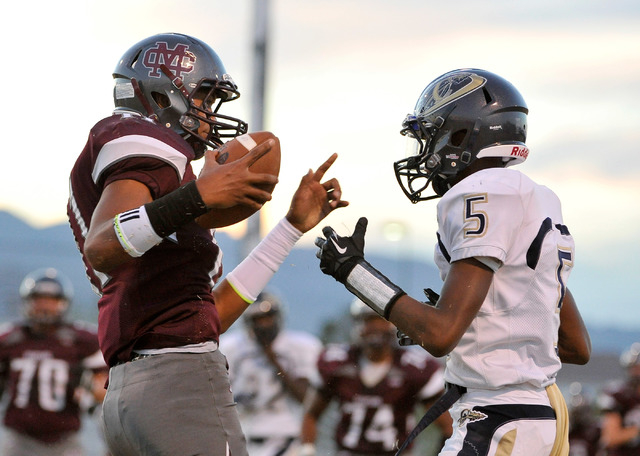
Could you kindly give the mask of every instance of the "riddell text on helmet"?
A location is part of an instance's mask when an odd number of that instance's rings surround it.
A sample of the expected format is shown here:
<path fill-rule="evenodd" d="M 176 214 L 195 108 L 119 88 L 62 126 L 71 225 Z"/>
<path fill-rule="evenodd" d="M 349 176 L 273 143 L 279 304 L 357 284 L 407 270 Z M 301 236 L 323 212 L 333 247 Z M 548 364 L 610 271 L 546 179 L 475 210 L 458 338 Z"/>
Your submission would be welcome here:
<path fill-rule="evenodd" d="M 529 149 L 527 147 L 515 146 L 514 145 L 511 152 L 511 156 L 522 157 L 525 159 L 527 158 L 529 153 Z"/>

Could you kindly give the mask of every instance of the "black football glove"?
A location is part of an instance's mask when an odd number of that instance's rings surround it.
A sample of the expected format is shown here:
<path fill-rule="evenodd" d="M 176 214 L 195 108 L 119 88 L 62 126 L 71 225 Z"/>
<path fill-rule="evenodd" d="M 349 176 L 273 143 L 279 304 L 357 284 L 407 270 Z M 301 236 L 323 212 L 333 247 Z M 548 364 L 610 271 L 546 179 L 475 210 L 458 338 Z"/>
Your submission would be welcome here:
<path fill-rule="evenodd" d="M 358 220 L 352 236 L 346 237 L 339 236 L 331 227 L 323 227 L 323 233 L 327 238 L 317 238 L 315 244 L 320 248 L 316 255 L 320 260 L 320 267 L 323 273 L 330 275 L 340 282 L 344 284 L 346 288 L 384 318 L 388 320 L 391 309 L 395 302 L 406 293 L 367 262 L 364 258 L 364 238 L 368 222 L 366 218 L 362 217 Z"/>
<path fill-rule="evenodd" d="M 348 237 L 339 236 L 333 228 L 329 226 L 324 227 L 322 231 L 326 239 L 321 237 L 316 238 L 315 244 L 319 249 L 316 255 L 320 260 L 320 268 L 322 272 L 333 277 L 338 281 L 345 284 L 347 277 L 357 263 L 364 260 L 364 238 L 368 222 L 367 218 L 363 217 L 358 220 L 352 236 Z"/>

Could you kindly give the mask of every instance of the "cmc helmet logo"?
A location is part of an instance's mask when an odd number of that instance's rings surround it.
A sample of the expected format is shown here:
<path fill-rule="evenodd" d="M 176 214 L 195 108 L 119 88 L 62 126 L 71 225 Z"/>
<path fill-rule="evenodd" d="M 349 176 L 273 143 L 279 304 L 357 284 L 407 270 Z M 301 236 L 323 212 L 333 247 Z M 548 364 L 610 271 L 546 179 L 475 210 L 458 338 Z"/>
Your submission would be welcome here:
<path fill-rule="evenodd" d="M 511 156 L 517 157 L 521 157 L 525 159 L 527 158 L 529 153 L 529 149 L 527 147 L 515 146 L 514 145 L 511 152 Z"/>
<path fill-rule="evenodd" d="M 175 48 L 170 49 L 167 42 L 156 42 L 156 46 L 146 50 L 143 56 L 142 64 L 150 70 L 147 76 L 158 78 L 162 77 L 160 68 L 163 64 L 169 68 L 175 76 L 182 78 L 187 74 L 193 71 L 193 66 L 196 61 L 196 57 L 193 53 L 189 51 L 189 46 L 185 44 L 176 44 Z"/>

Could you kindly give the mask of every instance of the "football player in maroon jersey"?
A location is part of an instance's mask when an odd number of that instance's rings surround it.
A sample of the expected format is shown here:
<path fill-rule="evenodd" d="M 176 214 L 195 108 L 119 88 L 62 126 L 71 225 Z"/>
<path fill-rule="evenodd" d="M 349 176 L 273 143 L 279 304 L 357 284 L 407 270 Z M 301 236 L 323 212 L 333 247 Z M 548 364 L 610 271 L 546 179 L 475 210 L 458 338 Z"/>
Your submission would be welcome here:
<path fill-rule="evenodd" d="M 599 451 L 599 444 L 600 430 L 598 413 L 588 394 L 583 391 L 582 385 L 578 382 L 573 382 L 569 388 L 570 395 L 567 402 L 569 414 L 569 452 L 568 456 L 603 456 Z"/>
<path fill-rule="evenodd" d="M 340 456 L 371 455 L 393 455 L 409 433 L 416 405 L 422 403 L 428 406 L 444 392 L 443 368 L 437 360 L 423 350 L 406 349 L 397 346 L 395 326 L 381 317 L 357 298 L 351 305 L 351 314 L 354 320 L 355 342 L 350 345 L 328 345 L 319 357 L 318 367 L 323 383 L 317 387 L 313 400 L 306 409 L 302 424 L 301 439 L 303 443 L 301 456 L 314 456 L 318 420 L 332 401 L 336 401 L 339 409 L 335 434 L 336 454 Z M 435 422 L 444 438 L 451 434 L 451 417 L 444 413 Z"/>
<path fill-rule="evenodd" d="M 620 361 L 622 366 L 626 371 L 627 378 L 622 381 L 617 381 L 605 386 L 599 399 L 599 404 L 602 414 L 600 443 L 605 450 L 607 456 L 628 456 L 640 454 L 640 342 L 634 344 L 621 355 Z"/>
<path fill-rule="evenodd" d="M 73 296 L 73 289 L 70 281 L 53 267 L 34 271 L 25 277 L 20 287 L 20 292 L 25 319 L 21 322 L 6 324 L 0 330 L 0 398 L 4 389 L 7 393 L 6 408 L 4 416 L 5 435 L 1 454 L 5 456 L 46 456 L 80 455 L 84 453 L 77 433 L 81 426 L 81 408 L 78 400 L 81 387 L 81 379 L 97 375 L 104 377 L 106 366 L 99 350 L 97 334 L 90 326 L 66 322 L 64 317 Z M 86 391 L 84 396 L 93 395 L 93 391 Z"/>
<path fill-rule="evenodd" d="M 218 348 L 219 337 L 257 297 L 300 237 L 336 208 L 345 206 L 337 179 L 321 180 L 336 158 L 335 153 L 315 171 L 307 171 L 293 197 L 289 212 L 235 269 L 222 280 L 222 255 L 212 230 L 225 225 L 215 215 L 239 204 L 258 210 L 272 195 L 262 187 L 275 185 L 277 176 L 249 171 L 249 166 L 270 150 L 273 140 L 255 146 L 242 158 L 223 165 L 217 164 L 217 148 L 227 139 L 247 133 L 247 123 L 219 112 L 223 105 L 239 97 L 237 87 L 212 48 L 202 41 L 183 34 L 167 33 L 151 36 L 132 46 L 120 59 L 113 74 L 115 113 L 93 126 L 87 142 L 71 172 L 68 217 L 92 283 L 100 295 L 98 329 L 101 350 L 111 370 L 102 413 L 106 439 L 113 455 L 168 454 L 246 455 L 246 446 L 230 388 L 225 358 Z M 204 164 L 197 179 L 190 162 L 204 156 Z"/>

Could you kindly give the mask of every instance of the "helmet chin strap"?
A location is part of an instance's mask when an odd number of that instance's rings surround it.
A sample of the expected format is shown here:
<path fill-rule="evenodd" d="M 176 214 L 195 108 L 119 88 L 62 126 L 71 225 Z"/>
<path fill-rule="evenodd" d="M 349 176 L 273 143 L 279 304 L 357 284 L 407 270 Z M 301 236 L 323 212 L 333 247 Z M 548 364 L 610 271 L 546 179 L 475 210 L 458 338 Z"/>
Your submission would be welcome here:
<path fill-rule="evenodd" d="M 432 182 L 432 187 L 434 191 L 438 196 L 439 197 L 443 196 L 451 187 L 452 186 L 447 179 L 433 179 Z"/>
<path fill-rule="evenodd" d="M 153 110 L 150 104 L 142 92 L 136 79 L 131 77 L 131 83 L 135 94 L 147 112 L 147 116 L 157 121 L 158 117 Z"/>

